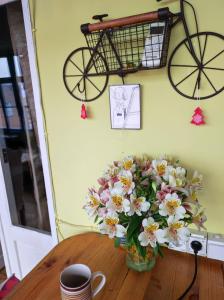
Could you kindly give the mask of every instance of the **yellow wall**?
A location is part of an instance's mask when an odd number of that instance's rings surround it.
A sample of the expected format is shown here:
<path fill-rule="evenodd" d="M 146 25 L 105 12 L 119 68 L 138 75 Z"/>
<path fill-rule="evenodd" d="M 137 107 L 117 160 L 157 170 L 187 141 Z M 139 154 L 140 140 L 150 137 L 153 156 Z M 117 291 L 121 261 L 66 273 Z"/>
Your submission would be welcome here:
<path fill-rule="evenodd" d="M 91 119 L 84 120 L 80 119 L 80 110 L 81 104 L 70 96 L 65 89 L 62 79 L 62 70 L 65 59 L 72 50 L 85 45 L 85 40 L 79 29 L 81 23 L 91 22 L 92 14 L 107 13 L 113 18 L 150 11 L 162 6 L 153 0 L 113 0 L 36 0 L 36 33 L 39 64 L 44 107 L 46 118 L 56 202 L 60 218 L 72 223 L 82 225 L 92 225 L 82 208 L 84 198 L 88 187 L 97 184 L 96 180 L 101 174 L 108 163 L 129 154 L 139 155 L 145 153 L 155 156 L 165 153 L 179 158 L 185 167 L 196 169 L 204 174 L 204 190 L 201 194 L 200 201 L 205 206 L 208 218 L 207 227 L 208 231 L 224 233 L 224 186 L 223 182 L 224 172 L 224 127 L 223 123 L 224 101 L 223 93 L 212 99 L 201 103 L 206 116 L 207 125 L 198 127 L 190 125 L 191 116 L 196 106 L 195 102 L 187 100 L 179 95 L 172 89 L 168 80 L 166 69 L 152 71 L 140 72 L 127 78 L 127 83 L 140 83 L 142 87 L 142 130 L 134 131 L 110 130 L 108 88 L 101 98 L 88 105 L 92 115 Z M 223 18 L 224 0 L 192 0 L 199 15 L 199 24 L 201 29 L 224 33 Z M 181 25 L 173 31 L 170 50 L 180 41 L 183 34 Z M 74 228 L 63 224 L 62 231 L 65 236 L 78 232 L 80 228 Z M 173 11 L 178 11 L 178 1 L 167 1 Z M 112 77 L 109 84 L 122 82 L 118 77 Z"/>

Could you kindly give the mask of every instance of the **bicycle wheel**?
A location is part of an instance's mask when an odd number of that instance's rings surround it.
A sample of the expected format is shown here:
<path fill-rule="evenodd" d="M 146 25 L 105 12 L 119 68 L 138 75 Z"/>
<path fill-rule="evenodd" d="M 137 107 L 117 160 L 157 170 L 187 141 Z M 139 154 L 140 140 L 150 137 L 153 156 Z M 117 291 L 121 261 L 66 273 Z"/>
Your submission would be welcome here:
<path fill-rule="evenodd" d="M 202 100 L 215 96 L 224 90 L 224 36 L 220 34 L 212 32 L 200 32 L 190 36 L 190 38 L 196 54 L 201 66 L 199 67 L 192 56 L 190 50 L 188 43 L 187 38 L 182 41 L 173 51 L 169 60 L 168 67 L 168 76 L 171 84 L 176 91 L 183 96 L 193 100 L 200 98 Z"/>
<path fill-rule="evenodd" d="M 109 77 L 108 72 L 108 67 L 106 62 L 103 56 L 99 52 L 95 51 L 91 48 L 86 47 L 82 47 L 75 50 L 68 56 L 65 62 L 63 69 L 63 78 L 65 86 L 70 95 L 76 99 L 80 101 L 87 101 L 89 102 L 94 100 L 101 96 L 105 90 L 107 86 Z"/>

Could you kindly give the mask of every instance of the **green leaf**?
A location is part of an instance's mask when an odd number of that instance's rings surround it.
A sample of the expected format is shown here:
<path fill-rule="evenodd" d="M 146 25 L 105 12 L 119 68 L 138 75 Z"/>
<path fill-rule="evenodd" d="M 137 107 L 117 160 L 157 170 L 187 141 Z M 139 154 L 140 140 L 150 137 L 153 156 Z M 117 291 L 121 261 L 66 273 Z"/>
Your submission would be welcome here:
<path fill-rule="evenodd" d="M 95 224 L 98 220 L 99 216 L 97 214 L 94 220 L 94 222 Z"/>
<path fill-rule="evenodd" d="M 153 181 L 151 185 L 152 185 L 152 188 L 155 193 L 156 193 L 157 187 L 156 183 Z"/>
<path fill-rule="evenodd" d="M 138 230 L 141 224 L 142 220 L 139 216 L 135 216 L 135 215 L 130 219 L 130 223 L 127 230 L 127 240 L 130 241 L 131 241 L 131 240 L 133 236 L 135 231 Z"/>
<path fill-rule="evenodd" d="M 114 244 L 115 248 L 118 248 L 120 245 L 120 240 L 121 242 L 120 238 L 116 237 L 115 239 L 114 237 Z"/>
<path fill-rule="evenodd" d="M 124 223 L 127 222 L 125 223 L 129 222 L 129 218 L 131 218 L 127 216 L 123 213 L 120 213 L 119 215 L 119 219 L 120 223 Z"/>
<path fill-rule="evenodd" d="M 146 255 L 146 247 L 144 247 L 139 244 L 137 247 L 139 253 L 144 259 Z"/>
<path fill-rule="evenodd" d="M 139 254 L 140 255 L 144 258 L 145 258 L 146 254 L 146 247 L 141 246 L 141 245 L 138 239 L 138 233 L 133 236 L 134 243 L 136 247 Z"/>

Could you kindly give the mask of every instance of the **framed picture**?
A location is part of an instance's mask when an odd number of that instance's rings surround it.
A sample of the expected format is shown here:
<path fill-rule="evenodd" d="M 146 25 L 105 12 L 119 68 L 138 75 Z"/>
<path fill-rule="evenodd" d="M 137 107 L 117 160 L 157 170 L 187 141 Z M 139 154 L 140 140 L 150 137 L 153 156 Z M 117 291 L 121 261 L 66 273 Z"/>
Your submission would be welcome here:
<path fill-rule="evenodd" d="M 128 85 L 111 85 L 109 88 L 110 107 L 111 127 L 113 129 L 141 129 L 141 122 L 140 99 L 140 84 L 130 84 Z"/>

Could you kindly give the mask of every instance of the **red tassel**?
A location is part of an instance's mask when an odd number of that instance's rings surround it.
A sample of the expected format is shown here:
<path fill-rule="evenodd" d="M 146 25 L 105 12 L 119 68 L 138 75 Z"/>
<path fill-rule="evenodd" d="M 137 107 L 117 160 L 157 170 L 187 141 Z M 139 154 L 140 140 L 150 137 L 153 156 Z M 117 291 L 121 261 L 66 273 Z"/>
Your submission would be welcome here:
<path fill-rule="evenodd" d="M 192 117 L 191 123 L 198 126 L 201 125 L 205 124 L 203 112 L 201 108 L 199 107 L 197 107 L 194 112 L 193 116 Z"/>
<path fill-rule="evenodd" d="M 85 104 L 82 104 L 81 111 L 81 117 L 82 119 L 86 119 L 87 117 L 87 113 L 86 109 Z"/>

